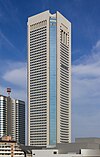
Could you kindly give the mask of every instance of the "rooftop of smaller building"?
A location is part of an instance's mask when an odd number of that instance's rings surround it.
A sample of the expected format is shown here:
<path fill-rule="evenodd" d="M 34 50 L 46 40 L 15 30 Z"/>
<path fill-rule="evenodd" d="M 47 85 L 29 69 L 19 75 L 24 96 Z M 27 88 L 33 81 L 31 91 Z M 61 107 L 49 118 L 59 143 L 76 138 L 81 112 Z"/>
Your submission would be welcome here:
<path fill-rule="evenodd" d="M 100 138 L 94 137 L 88 137 L 84 138 L 77 138 L 75 139 L 75 143 L 93 143 L 100 144 Z"/>
<path fill-rule="evenodd" d="M 25 152 L 29 154 L 32 153 L 32 150 L 45 150 L 49 149 L 47 150 L 54 149 L 58 149 L 60 153 L 64 154 L 65 153 L 74 153 L 79 154 L 81 149 L 100 149 L 100 138 L 92 137 L 93 138 L 89 137 L 87 138 L 77 138 L 76 137 L 75 142 L 71 143 L 57 143 L 57 145 L 50 145 L 46 147 L 42 147 L 38 146 L 39 147 L 35 146 L 28 146 L 20 145 L 20 148 Z"/>
<path fill-rule="evenodd" d="M 10 142 L 16 143 L 16 141 L 14 141 L 10 135 L 4 135 L 6 136 L 2 136 L 0 139 L 0 142 L 9 142 L 12 143 Z"/>
<path fill-rule="evenodd" d="M 30 146 L 20 145 L 20 147 L 25 153 L 30 154 L 32 153 L 32 150 L 36 149 L 34 150 L 38 149 L 36 150 L 41 150 L 45 147 L 34 146 Z"/>

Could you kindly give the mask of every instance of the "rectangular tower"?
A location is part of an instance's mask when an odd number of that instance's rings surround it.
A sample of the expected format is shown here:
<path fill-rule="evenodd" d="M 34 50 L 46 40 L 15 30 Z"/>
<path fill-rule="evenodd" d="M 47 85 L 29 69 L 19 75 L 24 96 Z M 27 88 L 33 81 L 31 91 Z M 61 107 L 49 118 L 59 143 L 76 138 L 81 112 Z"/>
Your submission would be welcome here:
<path fill-rule="evenodd" d="M 25 144 L 25 102 L 20 100 L 13 99 L 10 97 L 5 97 L 7 96 L 0 95 L 0 138 L 5 135 L 11 135 L 12 139 L 18 142 L 18 143 Z"/>
<path fill-rule="evenodd" d="M 42 146 L 51 145 L 58 143 L 67 143 L 71 141 L 71 23 L 57 11 L 56 14 L 50 14 L 48 10 L 44 12 L 39 14 L 28 18 L 28 145 Z"/>

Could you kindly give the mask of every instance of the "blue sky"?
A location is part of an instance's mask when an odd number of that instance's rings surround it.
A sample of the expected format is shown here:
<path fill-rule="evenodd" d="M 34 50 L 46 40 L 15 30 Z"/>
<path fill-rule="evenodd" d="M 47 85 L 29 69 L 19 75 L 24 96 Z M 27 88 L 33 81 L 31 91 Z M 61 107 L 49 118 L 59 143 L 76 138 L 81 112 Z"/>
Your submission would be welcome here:
<path fill-rule="evenodd" d="M 0 0 L 0 68 L 0 93 L 6 95 L 6 87 L 12 87 L 12 97 L 22 99 L 26 101 L 26 90 L 27 74 L 26 70 L 27 64 L 27 20 L 28 16 L 34 15 L 41 12 L 49 9 L 51 13 L 55 13 L 57 11 L 61 12 L 66 18 L 72 22 L 72 139 L 74 140 L 75 137 L 79 137 L 90 136 L 100 137 L 100 121 L 99 123 L 100 115 L 100 86 L 99 88 L 100 82 L 100 59 L 99 61 L 100 55 L 100 0 L 12 0 Z"/>

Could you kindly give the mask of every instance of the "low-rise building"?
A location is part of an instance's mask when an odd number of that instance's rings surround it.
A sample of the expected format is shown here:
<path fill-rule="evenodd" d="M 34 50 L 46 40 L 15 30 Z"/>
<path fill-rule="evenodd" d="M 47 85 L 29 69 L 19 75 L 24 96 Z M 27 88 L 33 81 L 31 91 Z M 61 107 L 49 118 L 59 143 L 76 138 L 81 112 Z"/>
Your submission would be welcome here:
<path fill-rule="evenodd" d="M 50 146 L 44 149 L 45 148 L 41 149 L 33 149 L 32 152 L 32 157 L 100 157 L 100 138 L 77 138 L 75 141 L 75 143 L 68 143 L 62 144 L 60 143 L 53 147 L 50 147 Z"/>
<path fill-rule="evenodd" d="M 0 157 L 25 157 L 25 153 L 24 152 L 20 147 L 21 146 L 17 144 L 15 140 L 14 142 L 11 137 L 12 136 L 3 136 L 0 140 Z"/>

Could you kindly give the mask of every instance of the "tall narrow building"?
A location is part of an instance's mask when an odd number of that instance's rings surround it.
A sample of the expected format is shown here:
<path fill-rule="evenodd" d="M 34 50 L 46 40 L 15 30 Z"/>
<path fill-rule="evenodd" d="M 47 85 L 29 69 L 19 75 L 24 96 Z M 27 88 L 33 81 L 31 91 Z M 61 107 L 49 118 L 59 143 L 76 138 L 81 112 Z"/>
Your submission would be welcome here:
<path fill-rule="evenodd" d="M 12 139 L 19 143 L 24 144 L 25 144 L 25 102 L 20 100 L 13 99 L 10 97 L 5 96 L 1 95 L 0 96 L 0 139 L 2 136 L 9 135 L 13 138 Z"/>
<path fill-rule="evenodd" d="M 28 18 L 28 24 L 27 22 L 28 28 L 28 145 L 41 146 L 54 145 L 57 143 L 67 143 L 71 141 L 71 23 L 64 17 L 58 12 L 52 14 L 48 11 L 39 14 Z"/>

